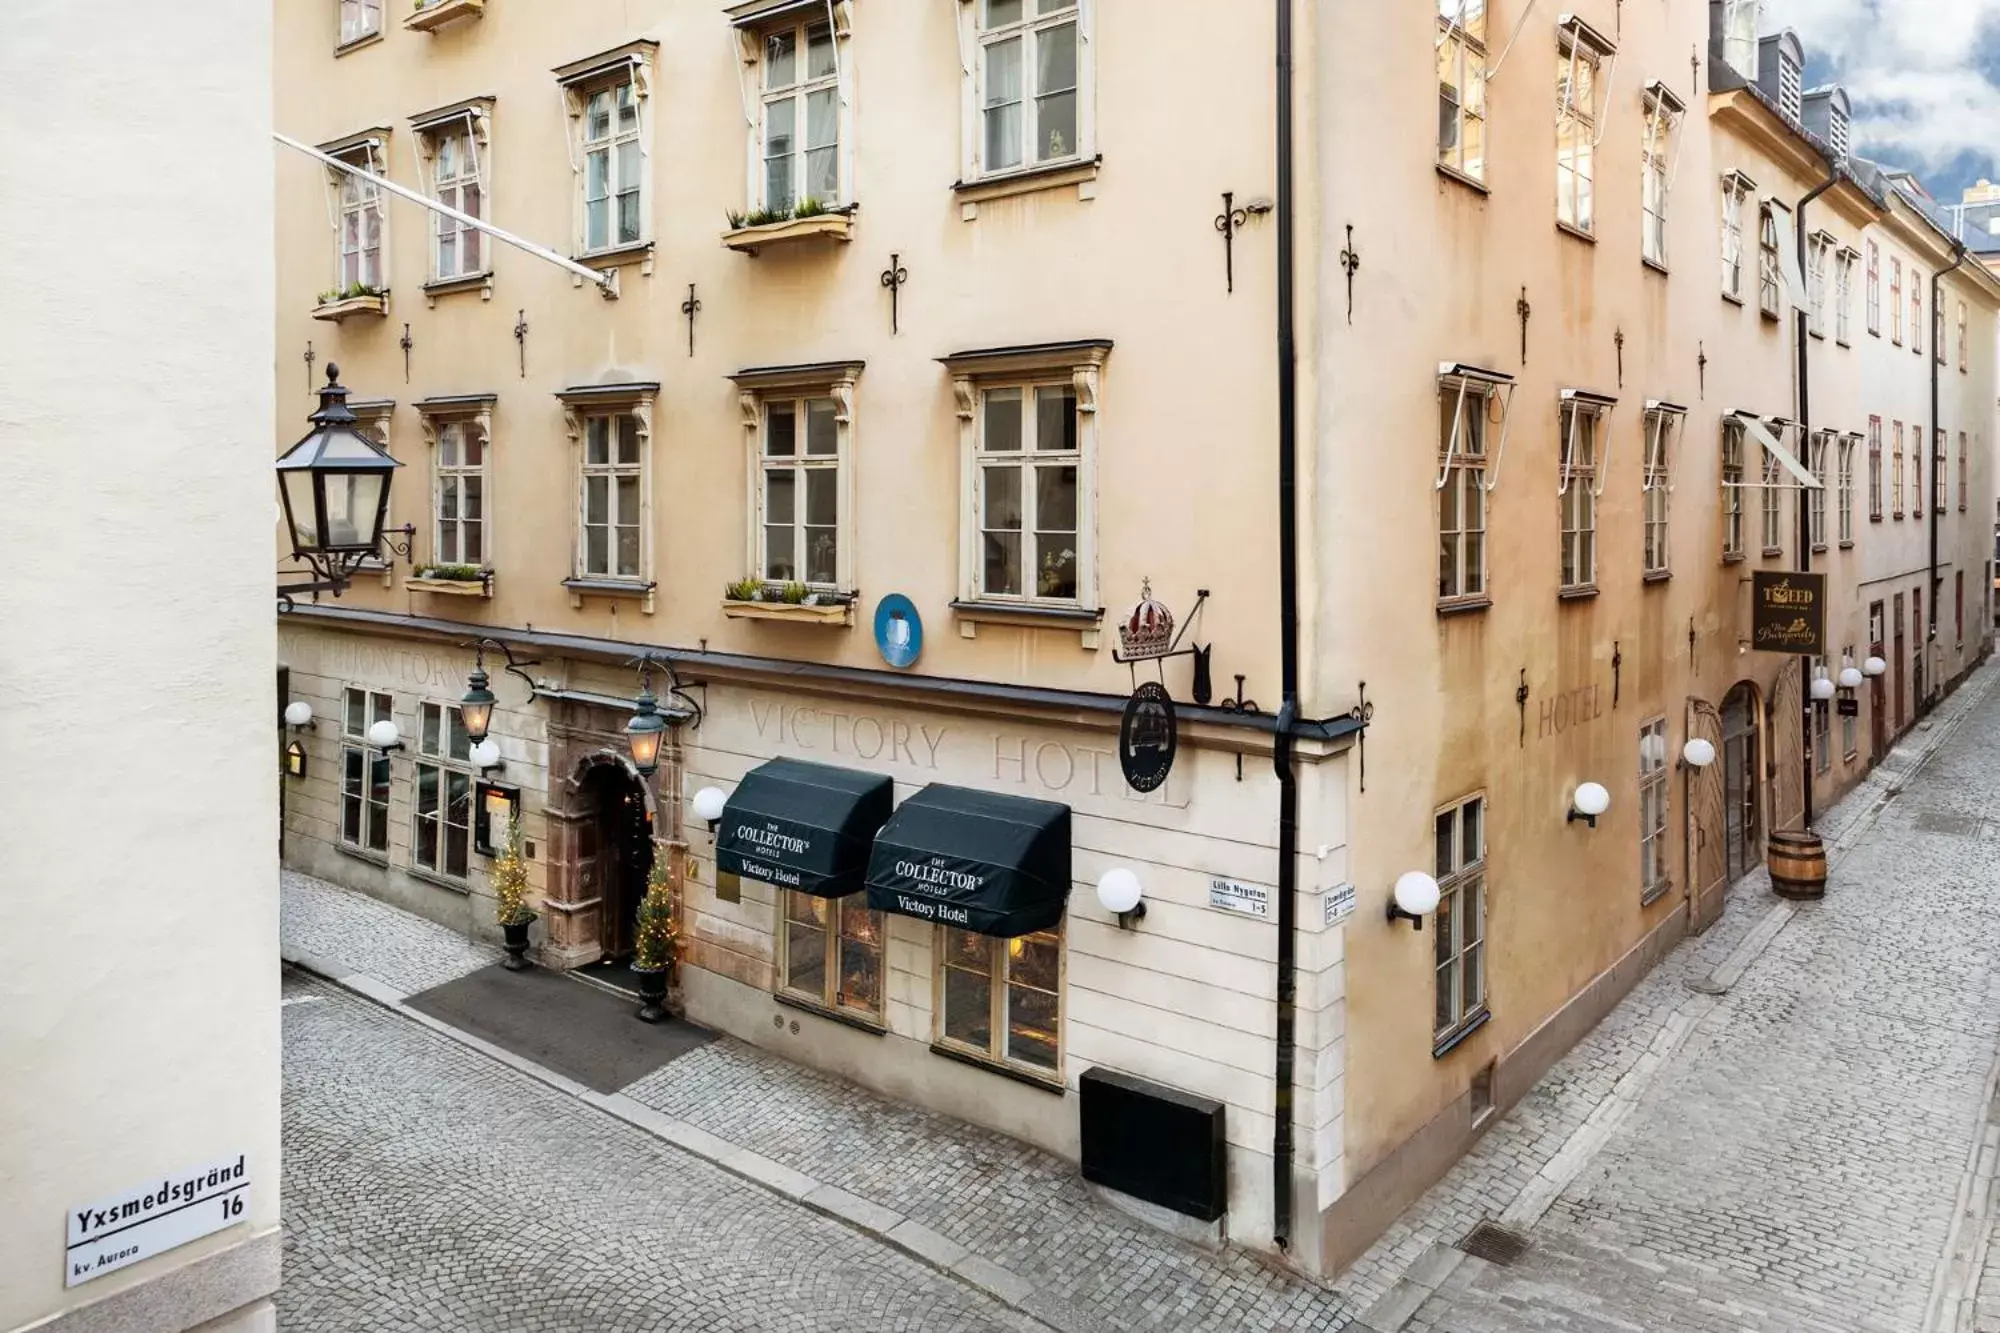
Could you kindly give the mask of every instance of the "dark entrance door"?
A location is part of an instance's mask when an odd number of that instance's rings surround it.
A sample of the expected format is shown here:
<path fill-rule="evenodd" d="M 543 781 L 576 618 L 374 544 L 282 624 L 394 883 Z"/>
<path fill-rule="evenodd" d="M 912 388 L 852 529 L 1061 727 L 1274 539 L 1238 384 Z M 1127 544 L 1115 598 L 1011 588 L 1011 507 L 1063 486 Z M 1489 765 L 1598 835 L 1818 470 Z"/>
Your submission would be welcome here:
<path fill-rule="evenodd" d="M 1894 702 L 1893 706 L 1894 734 L 1900 736 L 1904 728 L 1905 678 L 1906 665 L 1904 607 L 1904 596 L 1896 593 L 1893 598 L 1893 624 L 1894 652 L 1892 657 Z"/>
<path fill-rule="evenodd" d="M 1887 704 L 1885 678 L 1879 674 L 1871 679 L 1870 724 L 1872 747 L 1871 764 L 1880 762 L 1888 748 L 1887 721 Z M 1870 605 L 1869 614 L 1870 655 L 1886 660 L 1884 604 L 1877 600 Z"/>
<path fill-rule="evenodd" d="M 635 941 L 637 909 L 651 871 L 653 851 L 649 811 L 640 784 L 623 767 L 607 764 L 594 768 L 585 780 L 585 793 L 592 816 L 578 829 L 578 857 L 584 897 L 601 896 L 601 948 L 606 958 L 621 959 L 630 955 Z"/>
<path fill-rule="evenodd" d="M 1739 684 L 1725 697 L 1722 707 L 1724 804 L 1725 810 L 1726 878 L 1732 883 L 1760 862 L 1760 822 L 1758 812 L 1759 772 L 1757 714 L 1753 689 L 1748 684 Z"/>
<path fill-rule="evenodd" d="M 1926 655 L 1927 632 L 1923 617 L 1923 594 L 1921 589 L 1914 589 L 1911 595 L 1911 638 L 1914 645 L 1912 656 L 1913 689 L 1912 698 L 1912 721 L 1923 711 L 1925 698 L 1924 687 L 1924 659 Z"/>

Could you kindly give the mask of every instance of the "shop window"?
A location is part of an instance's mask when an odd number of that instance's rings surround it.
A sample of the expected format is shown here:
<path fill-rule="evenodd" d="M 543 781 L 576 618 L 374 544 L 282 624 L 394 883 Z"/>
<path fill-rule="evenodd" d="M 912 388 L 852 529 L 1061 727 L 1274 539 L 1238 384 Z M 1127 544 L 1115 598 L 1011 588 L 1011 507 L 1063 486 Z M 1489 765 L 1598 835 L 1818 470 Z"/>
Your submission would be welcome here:
<path fill-rule="evenodd" d="M 943 1047 L 1009 1065 L 1044 1078 L 1060 1077 L 1061 966 L 1062 936 L 1060 928 L 1010 939 L 999 939 L 941 926 L 941 964 L 939 1042 Z"/>
<path fill-rule="evenodd" d="M 470 743 L 459 708 L 426 702 L 420 706 L 419 757 L 414 765 L 415 799 L 413 834 L 413 861 L 420 868 L 453 880 L 463 880 L 468 874 L 473 792 L 476 781 L 470 762 Z"/>
<path fill-rule="evenodd" d="M 1439 166 L 1479 183 L 1485 180 L 1486 135 L 1487 15 L 1486 0 L 1439 0 L 1437 45 L 1439 114 L 1437 158 Z"/>
<path fill-rule="evenodd" d="M 883 1012 L 883 915 L 867 908 L 865 894 L 855 893 L 842 898 L 826 898 L 784 889 L 783 935 L 779 947 L 783 966 L 781 993 L 817 1006 L 880 1024 Z"/>
<path fill-rule="evenodd" d="M 390 757 L 366 743 L 367 730 L 377 722 L 393 720 L 393 696 L 350 687 L 344 692 L 342 726 L 342 780 L 339 836 L 344 845 L 386 857 L 389 847 Z"/>
<path fill-rule="evenodd" d="M 1440 901 L 1435 916 L 1435 1039 L 1440 1046 L 1477 1023 L 1486 1013 L 1484 950 L 1486 923 L 1484 825 L 1484 796 L 1472 796 L 1438 812 L 1435 817 L 1436 877 L 1440 887 Z"/>
<path fill-rule="evenodd" d="M 1669 801 L 1666 723 L 1664 717 L 1647 722 L 1641 729 L 1639 743 L 1639 782 L 1640 880 L 1643 904 L 1649 904 L 1667 892 L 1670 886 L 1667 836 Z"/>

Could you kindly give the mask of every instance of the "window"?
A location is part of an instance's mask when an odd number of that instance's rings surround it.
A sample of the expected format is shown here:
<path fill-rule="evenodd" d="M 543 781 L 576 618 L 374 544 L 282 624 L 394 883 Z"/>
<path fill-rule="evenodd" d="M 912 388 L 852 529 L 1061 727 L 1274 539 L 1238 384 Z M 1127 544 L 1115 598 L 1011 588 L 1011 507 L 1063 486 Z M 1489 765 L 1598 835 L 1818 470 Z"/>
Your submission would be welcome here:
<path fill-rule="evenodd" d="M 1962 646 L 1964 639 L 1964 571 L 1956 571 L 1955 576 L 1955 641 L 1957 645 Z"/>
<path fill-rule="evenodd" d="M 1897 346 L 1901 346 L 1903 341 L 1902 326 L 1902 264 L 1900 258 L 1892 258 L 1889 303 L 1889 319 L 1892 343 Z"/>
<path fill-rule="evenodd" d="M 1910 292 L 1909 333 L 1910 347 L 1914 354 L 1921 355 L 1923 335 L 1923 304 L 1920 278 L 1913 262 L 1910 274 Z"/>
<path fill-rule="evenodd" d="M 468 115 L 422 135 L 419 144 L 429 149 L 434 197 L 442 204 L 484 221 L 486 192 L 477 127 L 484 122 Z M 482 232 L 441 214 L 433 214 L 434 248 L 432 270 L 433 279 L 442 282 L 484 273 L 486 257 Z"/>
<path fill-rule="evenodd" d="M 1831 702 L 1815 700 L 1812 704 L 1813 728 L 1813 764 L 1815 772 L 1822 775 L 1830 772 L 1832 752 L 1831 716 L 1833 712 Z M 1815 657 L 1813 661 L 1814 679 L 1829 670 L 1824 657 Z"/>
<path fill-rule="evenodd" d="M 1957 360 L 1958 368 L 1962 373 L 1968 371 L 1968 321 L 1966 304 L 1962 301 L 1957 304 Z"/>
<path fill-rule="evenodd" d="M 1650 904 L 1666 893 L 1670 887 L 1667 831 L 1669 804 L 1666 721 L 1660 718 L 1642 725 L 1639 743 L 1639 783 L 1640 873 L 1642 904 Z"/>
<path fill-rule="evenodd" d="M 760 153 L 762 169 L 760 199 L 764 208 L 775 211 L 791 210 L 808 199 L 830 206 L 843 202 L 840 142 L 841 97 L 839 61 L 832 27 L 822 21 L 763 33 Z"/>
<path fill-rule="evenodd" d="M 322 298 L 322 304 L 361 295 L 380 295 L 386 286 L 385 248 L 387 212 L 379 185 L 352 172 L 329 167 L 328 174 L 335 224 L 335 279 L 333 291 Z M 378 178 L 386 174 L 386 148 L 381 138 L 371 135 L 320 146 L 322 152 Z"/>
<path fill-rule="evenodd" d="M 1595 586 L 1596 499 L 1599 494 L 1599 439 L 1602 419 L 1608 410 L 1608 403 L 1566 396 L 1559 411 L 1559 426 L 1564 448 L 1559 468 L 1559 494 L 1562 528 L 1562 590 L 1585 590 Z"/>
<path fill-rule="evenodd" d="M 1768 201 L 1760 205 L 1760 309 L 1763 314 L 1775 318 L 1779 316 L 1781 297 L 1780 287 L 1781 277 L 1779 229 L 1775 210 Z"/>
<path fill-rule="evenodd" d="M 1093 607 L 1096 603 L 1093 514 L 1099 372 L 1110 343 L 1088 342 L 959 354 L 944 359 L 952 371 L 959 412 L 966 523 L 962 545 L 962 583 L 967 601 Z"/>
<path fill-rule="evenodd" d="M 1746 431 L 1741 422 L 1733 418 L 1725 418 L 1723 425 L 1721 468 L 1723 551 L 1724 559 L 1740 559 L 1745 555 L 1743 493 L 1746 482 L 1745 459 Z"/>
<path fill-rule="evenodd" d="M 1594 232 L 1594 152 L 1598 141 L 1600 64 L 1603 57 L 1610 54 L 1610 46 L 1579 20 L 1570 18 L 1559 31 L 1557 91 L 1557 216 L 1559 223 L 1587 234 Z"/>
<path fill-rule="evenodd" d="M 582 542 L 579 567 L 582 575 L 615 578 L 637 578 L 641 571 L 641 551 L 644 530 L 642 490 L 643 470 L 640 422 L 633 415 L 593 415 L 586 420 L 585 454 L 582 481 Z"/>
<path fill-rule="evenodd" d="M 852 894 L 842 898 L 824 898 L 784 889 L 780 954 L 783 961 L 781 991 L 826 1009 L 851 1013 L 880 1023 L 883 1011 L 883 926 L 881 913 L 866 909 L 866 894 Z"/>
<path fill-rule="evenodd" d="M 1741 301 L 1743 293 L 1743 227 L 1744 205 L 1754 185 L 1739 173 L 1730 173 L 1722 179 L 1722 231 L 1721 235 L 1722 291 L 1729 299 Z"/>
<path fill-rule="evenodd" d="M 1723 23 L 1723 52 L 1725 61 L 1742 77 L 1754 81 L 1758 75 L 1758 41 L 1760 0 L 1725 0 Z"/>
<path fill-rule="evenodd" d="M 568 146 L 577 183 L 573 219 L 575 245 L 585 255 L 609 254 L 649 244 L 651 236 L 652 192 L 649 184 L 653 127 L 648 108 L 655 41 L 643 40 L 557 68 L 556 75 L 569 118 Z"/>
<path fill-rule="evenodd" d="M 1969 482 L 1968 441 L 1967 432 L 1961 431 L 1958 437 L 1957 471 L 1958 491 L 1957 508 L 1959 512 L 1966 512 L 1968 505 Z"/>
<path fill-rule="evenodd" d="M 382 0 L 340 0 L 339 8 L 340 28 L 340 44 L 345 45 L 380 34 L 382 27 Z"/>
<path fill-rule="evenodd" d="M 486 471 L 488 448 L 486 417 L 437 420 L 433 427 L 436 442 L 434 476 L 434 559 L 438 564 L 484 566 L 490 561 L 486 532 Z"/>
<path fill-rule="evenodd" d="M 1903 519 L 1905 510 L 1904 497 L 1904 471 L 1905 459 L 1903 422 L 1897 421 L 1892 423 L 1891 506 L 1893 519 Z"/>
<path fill-rule="evenodd" d="M 1809 454 L 1809 468 L 1821 487 L 1807 491 L 1809 542 L 1813 551 L 1823 551 L 1826 547 L 1826 506 L 1828 471 L 1831 436 L 1828 432 L 1817 432 L 1811 442 Z"/>
<path fill-rule="evenodd" d="M 1851 338 L 1851 306 L 1854 269 L 1857 257 L 1855 252 L 1850 249 L 1842 249 L 1836 257 L 1835 277 L 1836 281 L 1835 304 L 1835 337 L 1838 344 L 1844 346 L 1849 345 Z"/>
<path fill-rule="evenodd" d="M 1931 439 L 1931 507 L 1941 513 L 1951 500 L 1951 473 L 1945 465 L 1945 432 L 1935 431 Z"/>
<path fill-rule="evenodd" d="M 416 866 L 449 879 L 463 880 L 468 872 L 474 778 L 470 765 L 470 742 L 458 707 L 426 702 L 420 706 L 419 757 L 414 765 L 416 787 L 413 832 L 413 860 Z"/>
<path fill-rule="evenodd" d="M 1882 420 L 1877 416 L 1871 416 L 1869 422 L 1868 440 L 1869 458 L 1869 507 L 1871 521 L 1881 521 L 1883 517 L 1883 481 Z"/>
<path fill-rule="evenodd" d="M 1764 556 L 1771 557 L 1781 553 L 1783 541 L 1782 506 L 1783 486 L 1781 466 L 1778 459 L 1767 449 L 1764 453 L 1760 491 L 1762 550 Z"/>
<path fill-rule="evenodd" d="M 1486 1011 L 1484 952 L 1486 918 L 1483 796 L 1473 796 L 1438 812 L 1435 817 L 1436 876 L 1441 892 L 1435 919 L 1435 964 L 1436 986 L 1434 1032 L 1439 1043 L 1471 1027 Z"/>
<path fill-rule="evenodd" d="M 393 697 L 389 694 L 349 688 L 344 693 L 341 804 L 339 831 L 341 843 L 386 857 L 389 845 L 389 802 L 391 775 L 389 754 L 366 745 L 367 730 L 377 722 L 393 720 Z"/>
<path fill-rule="evenodd" d="M 1003 940 L 940 926 L 941 985 L 939 1044 L 1051 1078 L 1060 1073 L 1060 982 L 1062 937 L 1059 929 Z"/>
<path fill-rule="evenodd" d="M 1841 438 L 1838 450 L 1837 506 L 1838 510 L 1838 542 L 1843 547 L 1853 546 L 1854 538 L 1854 456 L 1859 437 L 1851 434 Z"/>
<path fill-rule="evenodd" d="M 1670 500 L 1672 488 L 1671 462 L 1675 435 L 1682 426 L 1685 411 L 1673 405 L 1654 403 L 1648 405 L 1645 418 L 1645 456 L 1643 464 L 1643 574 L 1650 576 L 1664 576 L 1670 570 Z"/>
<path fill-rule="evenodd" d="M 991 175 L 1079 159 L 1088 155 L 1090 50 L 1087 34 L 1080 32 L 1084 12 L 1077 0 L 977 0 L 977 131 L 972 174 Z"/>
<path fill-rule="evenodd" d="M 1858 755 L 1858 708 L 1853 712 L 1841 712 L 1842 738 L 1842 750 L 1844 762 L 1852 762 Z M 1843 663 L 1851 665 L 1856 661 L 1854 645 L 1850 644 L 1843 648 Z"/>
<path fill-rule="evenodd" d="M 1880 258 L 1878 244 L 1872 240 L 1867 242 L 1866 297 L 1866 318 L 1869 334 L 1880 336 L 1881 293 L 1880 280 Z"/>
<path fill-rule="evenodd" d="M 1947 363 L 1947 343 L 1944 302 L 1941 292 L 1934 299 L 1932 316 L 1933 320 L 1933 349 L 1937 363 L 1942 365 Z"/>
<path fill-rule="evenodd" d="M 835 401 L 829 397 L 765 401 L 761 474 L 759 526 L 763 535 L 760 577 L 774 583 L 798 582 L 829 587 L 837 582 L 839 464 Z"/>
<path fill-rule="evenodd" d="M 1490 381 L 1462 376 L 1447 376 L 1440 379 L 1439 414 L 1440 435 L 1439 524 L 1439 600 L 1483 599 L 1488 593 L 1486 562 L 1486 498 L 1489 488 L 1487 429 L 1490 409 L 1500 386 Z"/>
<path fill-rule="evenodd" d="M 1642 258 L 1660 267 L 1666 266 L 1666 219 L 1675 158 L 1674 144 L 1684 105 L 1663 85 L 1656 82 L 1648 88 L 1645 97 L 1645 124 L 1642 148 Z"/>
<path fill-rule="evenodd" d="M 1438 165 L 1478 181 L 1484 181 L 1485 158 L 1486 0 L 1438 0 L 1438 30 L 1437 45 L 1439 100 Z"/>
<path fill-rule="evenodd" d="M 1826 329 L 1827 281 L 1833 241 L 1832 237 L 1823 232 L 1811 237 L 1808 253 L 1809 272 L 1807 276 L 1810 314 L 1809 329 L 1813 334 L 1823 337 Z"/>

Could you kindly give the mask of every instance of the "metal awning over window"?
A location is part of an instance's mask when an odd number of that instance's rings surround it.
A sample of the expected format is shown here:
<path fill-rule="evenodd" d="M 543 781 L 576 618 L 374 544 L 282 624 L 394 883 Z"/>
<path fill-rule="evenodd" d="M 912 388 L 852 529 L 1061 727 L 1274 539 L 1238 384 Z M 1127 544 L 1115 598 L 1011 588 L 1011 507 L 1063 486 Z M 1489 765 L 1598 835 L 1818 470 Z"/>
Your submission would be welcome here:
<path fill-rule="evenodd" d="M 716 841 L 716 870 L 821 897 L 842 897 L 863 889 L 873 838 L 889 818 L 893 805 L 893 783 L 884 775 L 789 759 L 774 759 L 747 773 L 726 803 Z"/>
<path fill-rule="evenodd" d="M 1506 373 L 1457 362 L 1440 362 L 1438 380 L 1441 394 L 1456 389 L 1456 397 L 1451 434 L 1445 447 L 1439 477 L 1433 489 L 1442 490 L 1447 483 L 1454 460 L 1459 451 L 1466 396 L 1470 393 L 1488 401 L 1498 397 L 1502 405 L 1501 430 L 1498 448 L 1491 456 L 1491 462 L 1479 484 L 1484 491 L 1491 492 L 1497 488 L 1500 467 L 1504 459 L 1515 379 Z"/>
<path fill-rule="evenodd" d="M 1566 495 L 1575 461 L 1575 447 L 1578 423 L 1587 416 L 1607 423 L 1618 400 L 1614 397 L 1579 389 L 1565 388 L 1560 391 L 1559 400 L 1561 404 L 1572 408 L 1565 434 L 1561 473 L 1559 477 L 1558 496 Z M 1596 480 L 1592 488 L 1592 496 L 1600 496 L 1608 478 L 1609 430 L 1604 433 L 1604 450 L 1592 459 Z"/>
<path fill-rule="evenodd" d="M 1792 211 L 1790 205 L 1780 200 L 1774 195 L 1767 195 L 1761 203 L 1770 210 L 1776 230 L 1779 273 L 1784 289 L 1782 299 L 1798 311 L 1808 311 L 1810 298 L 1799 265 L 1799 257 L 1792 236 Z"/>
<path fill-rule="evenodd" d="M 1758 441 L 1768 456 L 1794 477 L 1800 489 L 1823 489 L 1823 485 L 1783 442 L 1784 433 L 1798 429 L 1798 423 L 1779 417 L 1764 417 L 1745 411 L 1735 410 L 1726 414 L 1725 419 L 1741 426 L 1747 434 Z M 1762 489 L 1760 484 L 1746 482 L 1737 484 L 1743 489 Z"/>
<path fill-rule="evenodd" d="M 868 906 L 990 936 L 1012 938 L 1055 927 L 1062 919 L 1071 877 L 1071 811 L 1066 805 L 933 783 L 904 802 L 877 834 L 867 873 Z"/>
<path fill-rule="evenodd" d="M 1642 490 L 1648 492 L 1662 488 L 1669 493 L 1673 491 L 1681 450 L 1675 447 L 1683 429 L 1688 407 L 1665 400 L 1648 399 L 1645 404 L 1646 456 L 1642 461 Z"/>

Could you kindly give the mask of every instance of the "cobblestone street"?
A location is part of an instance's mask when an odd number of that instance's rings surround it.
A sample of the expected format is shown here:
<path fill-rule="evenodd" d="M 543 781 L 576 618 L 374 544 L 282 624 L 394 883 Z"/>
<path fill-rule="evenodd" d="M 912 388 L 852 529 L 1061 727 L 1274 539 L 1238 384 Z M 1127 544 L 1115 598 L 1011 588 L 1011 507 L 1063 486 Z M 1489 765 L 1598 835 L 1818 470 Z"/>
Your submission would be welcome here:
<path fill-rule="evenodd" d="M 368 899 L 295 875 L 284 882 L 285 956 L 339 983 L 288 977 L 284 1327 L 289 1329 L 982 1328 L 1445 1331 L 1849 1330 L 1858 1333 L 2000 1333 L 2000 1264 L 1989 1265 L 1995 1168 L 2000 926 L 1988 904 L 2000 874 L 2000 671 L 1985 667 L 1820 823 L 1834 869 L 1824 902 L 1782 904 L 1758 874 L 1735 886 L 1721 922 L 1675 951 L 1347 1273 L 1330 1286 L 1302 1280 L 1235 1250 L 1213 1253 L 1168 1239 L 1092 1198 L 1070 1165 L 1010 1140 L 878 1097 L 726 1037 L 692 1048 L 607 1096 L 520 1061 L 402 1005 L 403 999 L 492 967 L 496 953 Z M 1466 1242 L 1483 1221 L 1503 1225 L 1502 1250 Z"/>

